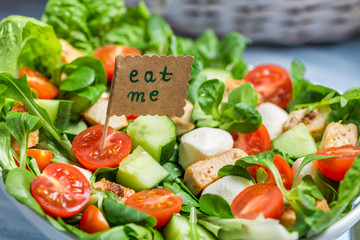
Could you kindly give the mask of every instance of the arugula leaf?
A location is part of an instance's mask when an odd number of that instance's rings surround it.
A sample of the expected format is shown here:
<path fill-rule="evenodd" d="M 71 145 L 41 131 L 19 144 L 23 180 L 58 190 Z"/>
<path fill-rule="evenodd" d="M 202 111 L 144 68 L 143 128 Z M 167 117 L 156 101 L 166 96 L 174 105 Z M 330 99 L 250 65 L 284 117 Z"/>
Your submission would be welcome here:
<path fill-rule="evenodd" d="M 210 216 L 214 216 L 224 218 L 232 218 L 234 217 L 230 206 L 227 201 L 220 196 L 221 195 L 211 194 L 202 194 L 199 200 L 200 210 Z"/>
<path fill-rule="evenodd" d="M 0 166 L 2 170 L 6 169 L 10 170 L 15 168 L 17 167 L 10 153 L 10 150 L 11 138 L 8 130 L 4 123 L 0 123 Z"/>
<path fill-rule="evenodd" d="M 10 170 L 6 176 L 5 185 L 7 192 L 21 203 L 26 205 L 42 216 L 46 215 L 40 206 L 32 196 L 30 192 L 31 181 L 36 177 L 32 173 L 24 168 L 15 168 Z"/>
<path fill-rule="evenodd" d="M 214 80 L 209 80 L 200 85 L 200 86 L 197 92 L 197 99 L 200 106 L 202 110 L 205 114 L 209 114 L 213 116 L 216 120 L 220 119 L 220 114 L 218 108 L 222 100 L 225 89 L 225 87 L 224 83 L 216 79 L 212 79 Z"/>
<path fill-rule="evenodd" d="M 177 178 L 174 182 L 170 183 L 166 182 L 163 183 L 164 188 L 167 189 L 171 190 L 173 193 L 182 198 L 183 201 L 182 206 L 182 212 L 184 209 L 184 207 L 190 207 L 194 206 L 195 207 L 199 207 L 198 199 L 193 195 L 181 181 L 181 180 Z"/>
<path fill-rule="evenodd" d="M 40 117 L 32 115 L 26 113 L 14 112 L 12 111 L 7 114 L 6 119 L 6 125 L 8 128 L 10 133 L 16 140 L 19 144 L 20 152 L 20 168 L 25 168 L 26 164 L 26 160 L 29 136 L 31 132 L 33 132 L 41 127 L 43 123 Z"/>
<path fill-rule="evenodd" d="M 252 175 L 244 168 L 238 165 L 225 165 L 225 166 L 221 168 L 218 172 L 218 176 L 220 177 L 229 176 L 238 176 L 243 177 L 251 181 L 255 184 L 255 181 Z"/>
<path fill-rule="evenodd" d="M 156 225 L 157 220 L 153 217 L 140 211 L 133 208 L 124 204 L 119 200 L 117 200 L 106 198 L 103 201 L 103 208 L 104 214 L 108 221 L 112 224 L 116 226 L 117 225 L 121 225 L 129 223 L 135 223 L 146 226 L 153 227 Z"/>
<path fill-rule="evenodd" d="M 61 46 L 51 26 L 48 25 L 33 18 L 13 15 L 3 19 L 0 23 L 0 72 L 14 73 L 17 67 L 20 68 L 24 66 L 30 67 L 46 75 L 50 75 L 58 63 L 60 58 Z"/>
<path fill-rule="evenodd" d="M 219 128 L 228 131 L 233 131 L 243 133 L 248 133 L 255 132 L 260 126 L 262 121 L 260 113 L 251 105 L 247 103 L 237 103 L 236 105 L 225 110 L 222 115 L 221 122 Z"/>
<path fill-rule="evenodd" d="M 239 87 L 235 89 L 229 94 L 228 101 L 229 106 L 234 106 L 238 103 L 246 103 L 251 105 L 254 107 L 256 107 L 258 103 L 258 96 L 256 91 L 251 83 L 247 82 L 248 83 L 243 84 Z"/>
<path fill-rule="evenodd" d="M 0 95 L 1 97 L 15 99 L 22 102 L 26 107 L 30 114 L 34 115 L 40 118 L 43 123 L 43 127 L 46 131 L 50 138 L 61 145 L 66 151 L 72 160 L 76 162 L 77 161 L 72 151 L 72 146 L 68 139 L 67 139 L 66 135 L 61 135 L 59 131 L 55 127 L 51 121 L 49 116 L 46 110 L 37 105 L 32 96 L 29 86 L 27 82 L 26 75 L 24 75 L 18 79 L 7 73 L 0 73 L 0 90 L 4 86 L 6 86 L 6 91 Z"/>

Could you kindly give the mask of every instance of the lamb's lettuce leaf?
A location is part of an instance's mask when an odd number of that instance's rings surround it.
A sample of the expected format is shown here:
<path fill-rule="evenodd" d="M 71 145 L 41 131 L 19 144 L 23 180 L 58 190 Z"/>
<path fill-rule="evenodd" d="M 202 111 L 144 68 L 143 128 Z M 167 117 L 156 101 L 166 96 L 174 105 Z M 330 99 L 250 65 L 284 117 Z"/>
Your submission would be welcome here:
<path fill-rule="evenodd" d="M 60 58 L 61 46 L 59 41 L 56 36 L 52 27 L 33 18 L 13 15 L 3 19 L 0 23 L 0 72 L 5 72 L 13 74 L 18 69 L 24 66 L 32 68 L 46 75 L 50 75 L 58 63 Z"/>
<path fill-rule="evenodd" d="M 4 171 L 4 169 L 8 169 L 9 170 L 17 167 L 10 153 L 10 149 L 11 137 L 9 131 L 5 125 L 4 123 L 0 123 L 0 166 Z"/>
<path fill-rule="evenodd" d="M 232 210 L 229 204 L 224 198 L 219 195 L 213 194 L 204 194 L 200 196 L 199 202 L 200 208 L 202 212 L 206 213 L 207 215 L 212 216 L 224 218 L 234 218 L 232 211 Z"/>

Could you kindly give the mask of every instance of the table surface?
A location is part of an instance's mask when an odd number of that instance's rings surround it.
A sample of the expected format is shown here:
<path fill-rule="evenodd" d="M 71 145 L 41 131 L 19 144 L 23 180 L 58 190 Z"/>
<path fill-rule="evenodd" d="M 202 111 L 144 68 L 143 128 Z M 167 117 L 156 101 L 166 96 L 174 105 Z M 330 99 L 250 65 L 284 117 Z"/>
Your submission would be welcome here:
<path fill-rule="evenodd" d="M 255 65 L 266 63 L 274 63 L 289 68 L 291 61 L 296 58 L 303 62 L 307 68 L 306 77 L 311 81 L 318 82 L 343 91 L 347 90 L 348 88 L 360 86 L 360 38 L 356 38 L 349 41 L 338 44 L 309 46 L 291 47 L 272 47 L 262 46 L 249 47 L 243 55 L 248 64 Z M 4 194 L 0 190 L 0 239 L 5 240 L 15 239 L 42 240 L 47 238 L 36 229 L 21 214 L 8 200 Z M 36 17 L 40 16 L 43 6 L 46 1 L 42 0 L 35 1 L 23 0 L 17 0 L 15 4 L 7 0 L 0 0 L 1 9 L 0 10 L 0 19 L 10 14 L 19 14 Z M 351 239 L 349 231 L 337 240 L 347 240 Z"/>

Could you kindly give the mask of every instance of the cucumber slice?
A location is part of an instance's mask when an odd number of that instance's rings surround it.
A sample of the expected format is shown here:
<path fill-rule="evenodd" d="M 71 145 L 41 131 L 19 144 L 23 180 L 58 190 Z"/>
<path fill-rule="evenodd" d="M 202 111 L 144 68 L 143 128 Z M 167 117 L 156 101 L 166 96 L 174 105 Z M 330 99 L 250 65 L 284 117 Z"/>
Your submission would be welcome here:
<path fill-rule="evenodd" d="M 134 149 L 140 145 L 143 149 L 149 153 L 157 162 L 163 163 L 170 159 L 173 153 L 176 140 L 176 127 L 173 121 L 167 116 L 152 116 L 149 115 L 145 116 L 141 116 L 137 118 L 128 126 L 127 131 L 132 140 L 132 149 Z"/>
<path fill-rule="evenodd" d="M 213 68 L 207 68 L 203 70 L 199 73 L 206 75 L 207 79 L 217 79 L 225 83 L 225 81 L 232 77 L 231 73 L 230 72 L 223 69 Z"/>
<path fill-rule="evenodd" d="M 273 147 L 283 152 L 288 154 L 292 158 L 298 158 L 303 157 L 309 154 L 317 152 L 317 148 L 314 140 L 306 126 L 302 122 L 300 124 L 293 128 L 283 133 L 278 137 L 272 141 Z"/>
<path fill-rule="evenodd" d="M 120 162 L 116 180 L 119 184 L 134 189 L 135 191 L 139 191 L 152 188 L 168 176 L 169 174 L 165 169 L 142 148 L 139 145 L 133 152 Z"/>
<path fill-rule="evenodd" d="M 69 124 L 70 119 L 71 115 L 72 101 L 64 100 L 43 100 L 35 99 L 36 103 L 41 107 L 45 109 L 48 113 L 51 121 L 54 123 L 55 127 L 62 130 L 66 130 Z"/>
<path fill-rule="evenodd" d="M 164 228 L 162 232 L 165 240 L 191 240 L 190 233 L 190 224 L 187 218 L 183 216 L 176 215 L 172 215 L 171 219 L 170 220 Z M 196 226 L 196 230 L 198 231 L 201 240 L 214 240 L 216 239 L 211 233 L 204 229 L 201 225 L 197 224 Z"/>

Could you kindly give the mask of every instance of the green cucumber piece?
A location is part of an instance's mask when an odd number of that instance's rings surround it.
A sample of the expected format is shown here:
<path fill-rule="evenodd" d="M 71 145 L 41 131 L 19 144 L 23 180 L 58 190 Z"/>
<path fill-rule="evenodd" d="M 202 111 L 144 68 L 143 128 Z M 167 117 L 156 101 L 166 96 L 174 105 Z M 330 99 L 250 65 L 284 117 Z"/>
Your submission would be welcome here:
<path fill-rule="evenodd" d="M 45 109 L 48 113 L 51 121 L 54 123 L 55 127 L 61 130 L 66 130 L 68 126 L 70 121 L 72 104 L 74 102 L 67 100 L 45 100 L 35 99 L 36 103 L 41 107 Z"/>
<path fill-rule="evenodd" d="M 292 158 L 298 158 L 303 157 L 309 154 L 315 153 L 317 150 L 316 144 L 314 140 L 306 126 L 302 123 L 293 128 L 283 133 L 275 139 L 272 142 L 274 149 L 278 149 L 283 152 L 287 154 Z"/>
<path fill-rule="evenodd" d="M 217 79 L 225 83 L 225 81 L 232 77 L 231 73 L 228 71 L 223 69 L 213 68 L 206 68 L 200 72 L 200 74 L 204 74 L 207 78 L 208 79 Z"/>
<path fill-rule="evenodd" d="M 128 126 L 127 131 L 132 140 L 132 149 L 134 149 L 139 146 L 140 146 L 146 151 L 157 161 L 161 163 L 164 163 L 170 159 L 173 154 L 176 141 L 176 127 L 173 121 L 167 116 L 157 116 L 159 115 L 152 116 L 148 115 L 146 116 L 140 116 L 137 118 Z"/>
<path fill-rule="evenodd" d="M 135 191 L 139 191 L 152 188 L 166 178 L 169 174 L 153 157 L 142 148 L 139 145 L 133 152 L 120 162 L 118 171 L 116 179 L 117 183 L 130 188 L 134 189 Z"/>
<path fill-rule="evenodd" d="M 176 215 L 172 215 L 171 219 L 170 220 L 164 228 L 162 232 L 165 240 L 191 240 L 190 231 L 190 224 L 187 218 L 183 216 Z M 198 231 L 201 240 L 214 240 L 216 239 L 211 233 L 204 229 L 201 225 L 197 224 L 196 226 L 196 230 Z"/>

